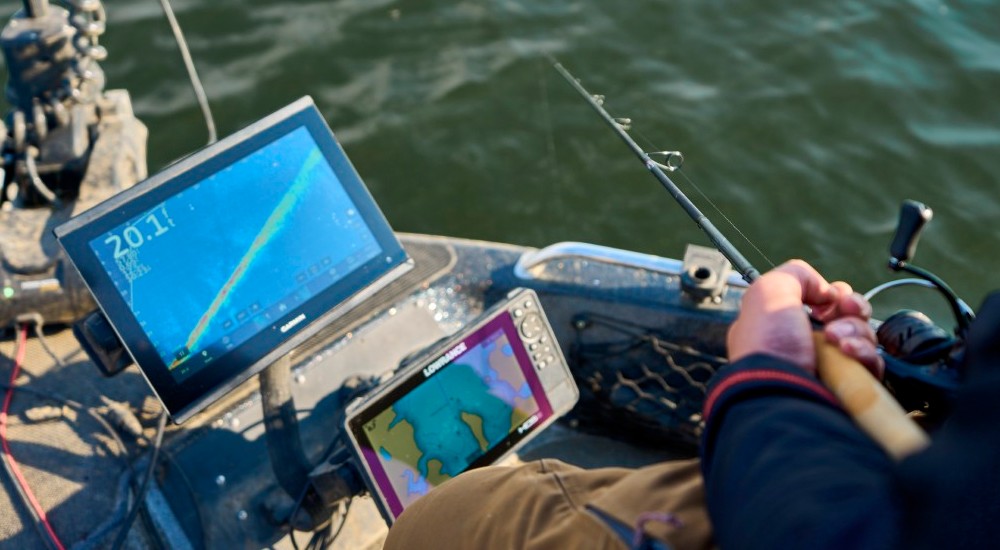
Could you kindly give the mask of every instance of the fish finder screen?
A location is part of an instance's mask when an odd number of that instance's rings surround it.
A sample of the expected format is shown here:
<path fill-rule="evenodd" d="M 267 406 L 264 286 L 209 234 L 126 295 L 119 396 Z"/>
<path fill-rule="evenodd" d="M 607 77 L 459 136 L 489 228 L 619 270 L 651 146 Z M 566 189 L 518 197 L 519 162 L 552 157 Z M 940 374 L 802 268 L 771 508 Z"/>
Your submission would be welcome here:
<path fill-rule="evenodd" d="M 552 416 L 552 410 L 508 313 L 504 312 L 423 368 L 356 419 L 352 429 L 360 444 L 362 453 L 394 517 L 398 516 L 404 508 L 434 487 L 472 467 L 490 463 L 542 422 Z"/>
<path fill-rule="evenodd" d="M 333 284 L 383 251 L 307 128 L 300 127 L 212 174 L 89 242 L 101 265 L 176 382 L 182 382 Z M 280 329 L 284 333 L 305 319 L 301 315 L 286 322 Z M 183 285 L 183 292 L 168 291 Z"/>

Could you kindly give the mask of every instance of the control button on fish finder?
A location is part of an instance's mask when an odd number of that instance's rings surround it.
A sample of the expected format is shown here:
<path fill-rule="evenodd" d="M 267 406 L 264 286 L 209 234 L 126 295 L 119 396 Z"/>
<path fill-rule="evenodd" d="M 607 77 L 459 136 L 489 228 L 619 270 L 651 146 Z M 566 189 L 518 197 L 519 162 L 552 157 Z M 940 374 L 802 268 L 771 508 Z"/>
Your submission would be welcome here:
<path fill-rule="evenodd" d="M 539 315 L 537 313 L 531 312 L 525 316 L 520 325 L 520 331 L 524 338 L 529 340 L 533 340 L 541 335 L 544 330 L 544 326 Z"/>

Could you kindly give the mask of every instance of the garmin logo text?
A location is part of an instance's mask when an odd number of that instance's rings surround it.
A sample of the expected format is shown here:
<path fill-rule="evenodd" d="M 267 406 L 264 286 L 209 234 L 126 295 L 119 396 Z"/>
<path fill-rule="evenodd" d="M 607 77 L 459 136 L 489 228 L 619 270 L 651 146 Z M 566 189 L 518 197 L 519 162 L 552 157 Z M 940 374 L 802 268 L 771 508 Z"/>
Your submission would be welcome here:
<path fill-rule="evenodd" d="M 539 422 L 539 414 L 534 414 L 518 427 L 517 432 L 519 435 L 529 430 Z"/>
<path fill-rule="evenodd" d="M 452 360 L 466 351 L 467 349 L 465 342 L 461 342 L 456 346 L 445 354 L 423 369 L 424 378 L 428 378 Z"/>
<path fill-rule="evenodd" d="M 305 313 L 300 313 L 299 315 L 281 326 L 280 331 L 282 334 L 287 332 L 302 322 L 306 319 Z"/>

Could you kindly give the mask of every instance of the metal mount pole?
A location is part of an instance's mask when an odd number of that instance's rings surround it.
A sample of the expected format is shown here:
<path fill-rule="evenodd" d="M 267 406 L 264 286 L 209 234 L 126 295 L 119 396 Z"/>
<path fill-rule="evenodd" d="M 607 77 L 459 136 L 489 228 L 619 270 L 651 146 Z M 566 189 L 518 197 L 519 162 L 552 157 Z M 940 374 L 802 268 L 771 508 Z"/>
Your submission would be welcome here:
<path fill-rule="evenodd" d="M 286 355 L 268 367 L 259 374 L 259 379 L 266 435 L 266 443 L 271 464 L 279 484 L 292 499 L 298 499 L 309 481 L 309 474 L 312 467 L 304 451 L 290 385 L 291 371 L 291 359 Z"/>
<path fill-rule="evenodd" d="M 30 17 L 44 17 L 48 12 L 49 3 L 48 0 L 23 0 L 23 3 L 26 15 Z"/>

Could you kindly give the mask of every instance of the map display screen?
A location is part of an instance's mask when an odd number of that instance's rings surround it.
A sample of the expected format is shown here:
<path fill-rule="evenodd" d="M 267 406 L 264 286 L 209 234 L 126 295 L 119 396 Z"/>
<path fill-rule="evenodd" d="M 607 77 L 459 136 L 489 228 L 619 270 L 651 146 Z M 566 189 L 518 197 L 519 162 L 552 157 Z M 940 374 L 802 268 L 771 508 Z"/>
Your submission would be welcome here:
<path fill-rule="evenodd" d="M 168 370 L 178 382 L 183 381 L 352 271 L 381 253 L 381 248 L 307 129 L 301 127 L 204 179 L 94 239 L 89 244 Z M 181 280 L 185 281 L 184 293 L 167 292 Z M 239 208 L 226 208 L 234 196 L 239 198 Z M 324 239 L 309 238 L 318 232 L 328 236 Z"/>
<path fill-rule="evenodd" d="M 434 487 L 468 469 L 492 462 L 552 415 L 552 410 L 508 312 L 505 311 L 423 368 L 411 378 L 378 400 L 352 421 L 351 429 L 360 445 L 362 455 L 395 518 L 404 508 Z"/>
<path fill-rule="evenodd" d="M 55 234 L 123 345 L 175 422 L 184 421 L 317 333 L 415 266 L 311 99 L 306 97 L 179 161 L 54 229 Z"/>

